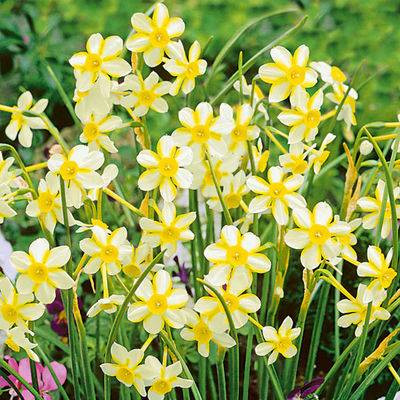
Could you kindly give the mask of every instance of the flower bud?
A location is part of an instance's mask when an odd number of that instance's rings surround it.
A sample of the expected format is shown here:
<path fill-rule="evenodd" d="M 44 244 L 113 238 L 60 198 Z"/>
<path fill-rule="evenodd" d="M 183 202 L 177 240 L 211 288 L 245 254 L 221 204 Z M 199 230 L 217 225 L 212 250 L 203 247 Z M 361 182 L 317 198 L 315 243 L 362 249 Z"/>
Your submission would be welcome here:
<path fill-rule="evenodd" d="M 369 141 L 365 140 L 361 143 L 360 148 L 360 153 L 365 156 L 366 155 L 368 155 L 373 150 L 373 146 Z"/>

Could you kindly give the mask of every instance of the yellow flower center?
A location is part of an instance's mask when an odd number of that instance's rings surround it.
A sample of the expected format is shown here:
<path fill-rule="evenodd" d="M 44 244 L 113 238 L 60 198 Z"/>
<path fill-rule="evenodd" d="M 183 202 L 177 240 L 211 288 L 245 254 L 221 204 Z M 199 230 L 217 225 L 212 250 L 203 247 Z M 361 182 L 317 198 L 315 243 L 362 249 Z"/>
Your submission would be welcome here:
<path fill-rule="evenodd" d="M 319 245 L 321 245 L 325 243 L 331 236 L 329 231 L 327 227 L 317 224 L 313 224 L 315 225 L 312 225 L 308 232 L 310 241 L 314 244 Z"/>
<path fill-rule="evenodd" d="M 226 196 L 225 195 L 225 200 L 226 204 L 229 209 L 239 207 L 241 199 L 242 199 L 241 195 L 233 193 Z"/>
<path fill-rule="evenodd" d="M 197 61 L 196 61 L 188 64 L 188 66 L 186 72 L 188 79 L 193 79 L 200 74 Z"/>
<path fill-rule="evenodd" d="M 74 179 L 79 171 L 79 167 L 77 163 L 73 161 L 66 161 L 61 165 L 60 170 L 60 174 L 64 181 L 68 181 L 69 180 Z"/>
<path fill-rule="evenodd" d="M 287 190 L 283 183 L 278 182 L 274 182 L 276 183 L 271 183 L 270 186 L 269 195 L 274 198 L 281 198 L 285 195 L 287 194 Z"/>
<path fill-rule="evenodd" d="M 121 367 L 117 369 L 116 377 L 117 379 L 129 385 L 132 385 L 134 382 L 135 376 L 134 372 L 130 369 L 126 367 Z"/>
<path fill-rule="evenodd" d="M 47 213 L 53 208 L 55 196 L 53 195 L 49 192 L 39 192 L 38 203 L 39 208 L 42 213 Z"/>
<path fill-rule="evenodd" d="M 229 247 L 227 250 L 227 261 L 233 266 L 238 266 L 246 264 L 246 263 L 248 259 L 248 252 L 240 246 L 236 244 L 236 246 Z"/>
<path fill-rule="evenodd" d="M 195 125 L 191 130 L 192 139 L 194 142 L 201 143 L 205 143 L 210 137 L 210 132 L 208 127 L 204 125 Z"/>
<path fill-rule="evenodd" d="M 152 385 L 152 389 L 157 393 L 161 395 L 163 395 L 171 391 L 172 390 L 172 386 L 171 385 L 167 380 L 163 379 L 159 379 Z"/>
<path fill-rule="evenodd" d="M 318 125 L 320 121 L 321 115 L 320 111 L 316 110 L 310 110 L 306 115 L 304 119 L 304 123 L 307 128 L 312 129 L 316 128 Z"/>
<path fill-rule="evenodd" d="M 288 70 L 287 77 L 290 83 L 295 86 L 302 84 L 304 81 L 306 72 L 306 68 L 304 67 L 299 66 L 295 65 L 296 66 L 293 66 Z"/>
<path fill-rule="evenodd" d="M 287 337 L 280 337 L 276 345 L 278 352 L 282 354 L 286 353 L 287 350 L 291 347 L 292 343 L 292 341 Z"/>
<path fill-rule="evenodd" d="M 290 167 L 292 171 L 293 174 L 303 174 L 303 173 L 307 168 L 308 165 L 306 161 L 299 157 L 291 155 L 292 161 L 292 163 L 290 163 Z"/>
<path fill-rule="evenodd" d="M 161 159 L 158 165 L 158 168 L 162 176 L 166 177 L 170 177 L 174 176 L 177 172 L 179 167 L 178 163 L 175 159 L 167 157 Z"/>
<path fill-rule="evenodd" d="M 132 264 L 125 265 L 123 268 L 123 272 L 128 275 L 135 279 L 139 277 L 141 273 L 141 271 L 140 267 L 135 264 L 132 263 Z"/>
<path fill-rule="evenodd" d="M 91 73 L 95 73 L 99 71 L 101 69 L 102 61 L 101 57 L 97 54 L 88 54 L 84 65 L 85 69 Z"/>
<path fill-rule="evenodd" d="M 152 91 L 144 89 L 138 94 L 139 103 L 147 107 L 150 107 L 153 103 L 156 98 L 156 96 Z"/>
<path fill-rule="evenodd" d="M 48 271 L 47 267 L 43 264 L 34 262 L 30 265 L 28 269 L 28 275 L 31 280 L 35 283 L 39 284 L 45 282 L 47 279 L 48 275 Z"/>
<path fill-rule="evenodd" d="M 101 310 L 106 311 L 113 309 L 115 306 L 115 304 L 113 303 L 102 303 L 99 305 Z"/>
<path fill-rule="evenodd" d="M 243 142 L 243 141 L 247 140 L 247 127 L 243 126 L 244 125 L 237 124 L 233 130 L 232 130 L 230 135 L 232 140 L 237 143 Z"/>
<path fill-rule="evenodd" d="M 207 324 L 202 321 L 201 321 L 193 327 L 193 332 L 195 336 L 195 340 L 199 342 L 199 343 L 203 343 L 205 344 L 209 342 L 213 336 L 212 332 L 207 325 Z"/>
<path fill-rule="evenodd" d="M 166 296 L 161 294 L 153 294 L 148 301 L 147 305 L 149 310 L 152 314 L 160 315 L 164 314 L 167 310 L 168 308 L 168 304 Z"/>
<path fill-rule="evenodd" d="M 384 274 L 382 274 L 380 278 L 380 282 L 383 288 L 387 288 L 391 285 L 392 281 L 397 274 L 392 268 L 390 268 L 386 270 Z"/>
<path fill-rule="evenodd" d="M 238 309 L 239 305 L 239 301 L 237 297 L 234 295 L 230 293 L 226 293 L 226 292 L 223 294 L 223 298 L 231 314 Z M 221 307 L 223 310 L 222 306 L 221 304 Z"/>
<path fill-rule="evenodd" d="M 177 242 L 180 236 L 180 231 L 178 228 L 171 226 L 165 228 L 164 229 L 160 234 L 161 241 L 164 243 L 172 243 Z"/>
<path fill-rule="evenodd" d="M 116 261 L 117 260 L 119 255 L 119 251 L 118 248 L 112 245 L 106 245 L 101 249 L 100 256 L 103 261 L 107 263 L 111 263 Z"/>
<path fill-rule="evenodd" d="M 207 186 L 214 186 L 214 181 L 210 170 L 208 168 L 204 176 L 204 184 Z M 214 170 L 217 181 L 220 182 L 222 178 L 222 174 L 219 170 L 215 169 Z"/>
<path fill-rule="evenodd" d="M 343 72 L 338 68 L 334 66 L 331 69 L 331 75 L 334 80 L 338 82 L 344 82 L 346 78 Z"/>
<path fill-rule="evenodd" d="M 83 134 L 86 139 L 90 142 L 96 140 L 99 135 L 99 129 L 97 124 L 93 122 L 89 122 L 87 123 L 86 123 L 83 129 Z"/>
<path fill-rule="evenodd" d="M 22 113 L 12 113 L 11 120 L 16 121 L 17 121 L 19 126 L 23 125 L 25 122 L 25 118 Z"/>
<path fill-rule="evenodd" d="M 9 304 L 3 304 L 0 309 L 1 314 L 5 320 L 11 324 L 15 324 L 17 322 L 18 318 L 18 313 L 17 308 Z"/>
<path fill-rule="evenodd" d="M 169 42 L 170 39 L 168 33 L 165 28 L 158 28 L 154 29 L 149 38 L 152 46 L 160 48 L 165 48 Z"/>

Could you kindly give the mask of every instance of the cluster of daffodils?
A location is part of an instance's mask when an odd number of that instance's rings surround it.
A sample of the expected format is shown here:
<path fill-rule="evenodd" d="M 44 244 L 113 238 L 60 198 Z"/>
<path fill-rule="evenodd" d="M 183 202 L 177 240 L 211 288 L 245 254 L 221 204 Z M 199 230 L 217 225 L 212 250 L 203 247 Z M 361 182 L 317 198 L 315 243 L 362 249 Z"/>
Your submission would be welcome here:
<path fill-rule="evenodd" d="M 171 17 L 165 4 L 156 4 L 151 16 L 136 12 L 131 19 L 133 31 L 125 43 L 119 36 L 102 37 L 99 32 L 90 36 L 85 50 L 70 57 L 76 81 L 75 108 L 79 131 L 71 148 L 45 116 L 46 99 L 34 103 L 29 91 L 21 95 L 16 107 L 0 107 L 12 115 L 5 135 L 28 148 L 32 143 L 32 129 L 47 129 L 57 141 L 46 162 L 26 168 L 18 156 L 19 168 L 12 169 L 15 159 L 0 157 L 0 223 L 17 215 L 16 203 L 24 201 L 26 215 L 37 220 L 45 236 L 32 242 L 28 251 L 14 251 L 10 262 L 18 273 L 16 281 L 0 280 L 0 328 L 8 336 L 5 342 L 14 352 L 22 348 L 36 361 L 34 326 L 56 296 L 56 289 L 61 289 L 67 314 L 76 319 L 81 336 L 77 294 L 83 281 L 89 280 L 97 299 L 86 312 L 89 319 L 115 317 L 106 350 L 98 348 L 102 372 L 152 400 L 161 400 L 176 387 L 188 388 L 195 384 L 179 352 L 182 346 L 193 346 L 203 358 L 238 346 L 237 330 L 244 328 L 259 330 L 261 339 L 253 351 L 270 364 L 299 356 L 305 317 L 299 317 L 296 327 L 291 317 L 276 314 L 281 301 L 289 301 L 283 289 L 289 268 L 304 268 L 306 306 L 318 280 L 324 278 L 346 297 L 337 303 L 339 327 L 356 326 L 355 335 L 360 337 L 366 324 L 391 317 L 387 308 L 397 280 L 397 270 L 391 267 L 393 248 L 385 256 L 377 245 L 368 247 L 368 261 L 360 262 L 355 247 L 361 226 L 385 240 L 400 216 L 398 186 L 390 197 L 385 181 L 379 178 L 374 197 L 368 196 L 372 180 L 361 197 L 359 188 L 336 215 L 330 199 L 313 203 L 307 194 L 328 167 L 329 146 L 336 138 L 324 122 L 344 120 L 343 136 L 351 142 L 357 93 L 346 84 L 346 75 L 338 68 L 322 62 L 309 62 L 309 49 L 303 44 L 292 54 L 280 45 L 270 50 L 272 61 L 261 66 L 249 85 L 243 75 L 233 85 L 237 104 L 216 104 L 207 97 L 192 105 L 190 94 L 198 81 L 204 83 L 207 66 L 197 40 L 186 50 L 180 39 L 186 26 L 181 18 Z M 126 200 L 112 183 L 125 178 L 112 161 L 118 157 L 118 137 L 133 127 L 142 148 L 136 158 L 139 175 L 137 183 L 143 200 L 137 207 L 129 202 L 138 194 L 128 193 Z M 168 101 L 183 92 L 186 105 L 177 112 L 177 125 L 165 127 L 168 132 L 152 145 L 145 117 L 168 112 Z M 116 333 L 124 318 L 124 329 L 137 328 L 146 339 L 141 348 L 129 349 L 117 343 Z M 342 273 L 345 261 L 356 266 L 361 282 L 354 297 L 331 273 Z M 124 207 L 141 236 L 135 241 L 132 225 L 103 218 L 103 206 L 108 200 L 110 207 Z M 68 245 L 56 245 L 60 237 L 55 232 L 67 231 Z M 163 67 L 170 79 L 162 80 L 154 69 Z M 30 172 L 46 169 L 37 181 L 32 182 Z M 75 326 L 69 326 L 70 342 L 76 334 Z M 131 51 L 131 63 L 124 59 L 126 50 Z M 129 343 L 124 333 L 117 337 Z"/>

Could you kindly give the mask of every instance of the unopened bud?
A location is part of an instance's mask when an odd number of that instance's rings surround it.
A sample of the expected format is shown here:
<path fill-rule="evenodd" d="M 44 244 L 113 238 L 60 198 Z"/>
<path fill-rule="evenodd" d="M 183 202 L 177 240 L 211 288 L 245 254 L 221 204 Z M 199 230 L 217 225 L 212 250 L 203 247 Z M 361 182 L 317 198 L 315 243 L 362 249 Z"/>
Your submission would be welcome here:
<path fill-rule="evenodd" d="M 360 153 L 363 155 L 368 155 L 373 150 L 373 146 L 369 141 L 365 140 L 361 143 L 360 148 Z"/>

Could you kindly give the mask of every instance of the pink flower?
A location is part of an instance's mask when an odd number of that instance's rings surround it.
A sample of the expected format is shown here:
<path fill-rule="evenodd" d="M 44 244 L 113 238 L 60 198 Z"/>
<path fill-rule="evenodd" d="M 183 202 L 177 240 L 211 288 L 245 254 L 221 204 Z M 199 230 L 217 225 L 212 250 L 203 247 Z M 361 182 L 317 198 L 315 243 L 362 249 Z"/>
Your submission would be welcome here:
<path fill-rule="evenodd" d="M 44 400 L 51 400 L 52 398 L 47 392 L 56 391 L 58 387 L 47 366 L 45 367 L 38 363 L 36 363 L 37 375 L 38 377 L 39 391 Z M 25 379 L 28 383 L 32 384 L 31 370 L 30 369 L 29 358 L 22 359 L 18 365 L 16 360 L 8 356 L 4 356 L 10 366 Z M 62 386 L 66 379 L 67 371 L 64 365 L 57 362 L 51 362 L 50 364 Z M 24 400 L 34 400 L 34 396 L 13 376 L 9 374 L 9 378 L 21 392 Z M 4 378 L 0 377 L 0 387 L 8 387 L 9 385 Z M 9 393 L 12 395 L 17 395 L 12 388 Z"/>

